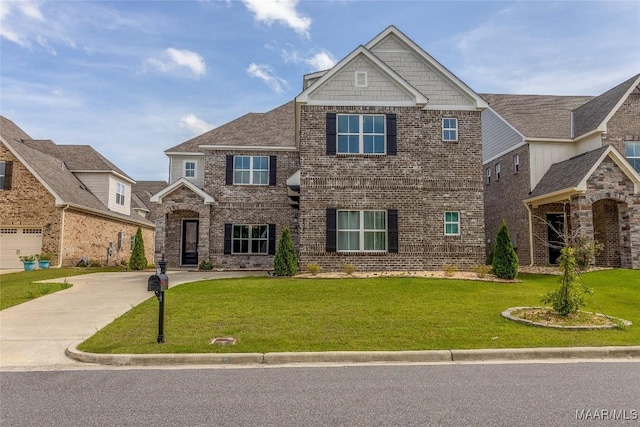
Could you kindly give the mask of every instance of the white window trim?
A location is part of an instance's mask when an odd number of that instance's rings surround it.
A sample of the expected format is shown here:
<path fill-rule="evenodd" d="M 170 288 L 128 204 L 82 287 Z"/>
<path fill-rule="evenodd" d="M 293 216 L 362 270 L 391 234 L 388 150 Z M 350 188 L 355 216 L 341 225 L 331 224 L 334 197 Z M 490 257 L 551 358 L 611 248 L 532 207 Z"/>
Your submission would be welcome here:
<path fill-rule="evenodd" d="M 491 168 L 489 167 L 487 168 L 486 169 L 486 179 L 485 181 L 488 186 L 491 182 Z"/>
<path fill-rule="evenodd" d="M 4 172 L 1 174 L 0 175 L 0 182 L 2 182 L 2 185 L 0 186 L 0 190 L 4 190 L 4 178 L 6 177 L 6 161 L 0 161 L 0 164 L 3 164 L 5 167 L 3 168 Z"/>
<path fill-rule="evenodd" d="M 639 146 L 640 146 L 640 141 L 633 141 L 629 140 L 631 141 L 625 141 L 625 157 L 627 160 L 632 159 L 640 159 L 640 155 L 636 156 L 627 156 L 626 153 L 627 149 L 627 145 L 636 144 Z M 631 163 L 632 166 L 634 166 L 634 162 L 633 164 L 630 160 L 629 163 Z M 637 171 L 640 173 L 640 170 Z"/>
<path fill-rule="evenodd" d="M 336 251 L 343 253 L 387 253 L 389 248 L 388 231 L 388 211 L 384 210 L 368 210 L 346 209 L 342 209 L 336 211 Z M 384 212 L 385 218 L 385 227 L 384 231 L 385 235 L 385 250 L 363 250 L 365 241 L 364 237 L 366 232 L 382 232 L 382 229 L 364 229 L 364 212 Z M 359 247 L 363 249 L 353 250 L 343 250 L 339 249 L 339 235 L 341 231 L 346 232 L 351 232 L 358 231 Z M 360 216 L 359 221 L 359 229 L 339 229 L 339 212 L 358 212 Z"/>
<path fill-rule="evenodd" d="M 125 205 L 126 193 L 126 187 L 123 183 L 117 182 L 116 183 L 115 198 L 115 202 L 116 204 L 124 206 Z M 119 201 L 119 198 L 121 198 L 121 201 Z M 121 192 L 119 191 L 122 190 Z"/>
<path fill-rule="evenodd" d="M 246 156 L 238 155 L 233 157 L 233 185 L 256 186 L 268 186 L 269 184 L 270 166 L 271 168 L 269 156 Z M 254 158 L 267 158 L 267 170 L 259 169 L 256 171 L 263 172 L 267 171 L 267 179 L 266 183 L 254 183 Z M 250 157 L 250 164 L 249 169 L 240 169 L 236 169 L 235 165 L 235 161 L 237 157 Z M 249 179 L 249 183 L 240 183 L 236 182 L 236 171 L 248 171 L 250 172 Z"/>
<path fill-rule="evenodd" d="M 357 87 L 368 87 L 368 75 L 366 71 L 355 71 L 355 79 L 354 86 Z"/>
<path fill-rule="evenodd" d="M 336 154 L 341 155 L 378 155 L 383 156 L 387 154 L 387 135 L 386 114 L 338 114 L 336 118 L 336 126 L 340 116 L 359 116 L 359 130 L 358 134 L 359 138 L 359 147 L 357 153 L 343 152 L 339 151 L 339 135 L 355 135 L 355 133 L 339 133 L 336 127 Z M 364 153 L 364 135 L 378 136 L 382 135 L 384 139 L 384 151 L 381 153 Z M 364 134 L 363 128 L 364 116 L 376 116 L 383 117 L 384 129 L 382 133 L 370 133 Z"/>
<path fill-rule="evenodd" d="M 197 162 L 196 162 L 192 160 L 184 160 L 183 165 L 183 176 L 188 179 L 195 179 L 197 176 Z M 187 167 L 188 164 L 192 164 L 194 165 L 193 170 L 193 176 L 188 176 L 187 173 L 188 170 Z"/>
<path fill-rule="evenodd" d="M 496 163 L 495 168 L 495 173 L 496 181 L 500 180 L 501 174 L 501 165 L 500 163 Z"/>
<path fill-rule="evenodd" d="M 513 158 L 514 160 L 514 173 L 518 173 L 520 168 L 520 158 L 519 154 L 515 154 Z"/>
<path fill-rule="evenodd" d="M 445 211 L 444 214 L 444 232 L 445 236 L 458 236 L 462 233 L 460 233 L 461 229 L 460 222 L 460 212 L 458 211 Z M 447 230 L 447 225 L 451 225 L 449 224 L 453 224 L 457 225 L 457 229 L 459 231 L 456 233 L 448 233 Z M 457 221 L 447 221 L 446 216 L 447 218 L 447 213 L 456 213 L 457 215 Z"/>
<path fill-rule="evenodd" d="M 235 255 L 268 255 L 269 251 L 269 224 L 232 224 L 231 235 L 231 253 Z M 266 238 L 253 238 L 251 232 L 253 226 L 266 227 L 267 233 Z M 252 252 L 252 240 L 261 241 L 266 241 L 266 252 Z M 238 252 L 234 251 L 234 241 L 244 241 L 245 239 L 248 243 L 247 248 L 249 252 Z M 234 233 L 235 227 L 248 227 L 248 238 L 235 238 Z"/>
<path fill-rule="evenodd" d="M 459 138 L 458 137 L 458 119 L 453 117 L 444 117 L 441 122 L 442 126 L 442 140 L 448 142 L 457 142 Z M 451 139 L 445 138 L 445 131 L 455 131 L 455 139 Z M 445 127 L 445 121 L 447 120 L 453 120 L 455 123 L 455 127 Z"/>

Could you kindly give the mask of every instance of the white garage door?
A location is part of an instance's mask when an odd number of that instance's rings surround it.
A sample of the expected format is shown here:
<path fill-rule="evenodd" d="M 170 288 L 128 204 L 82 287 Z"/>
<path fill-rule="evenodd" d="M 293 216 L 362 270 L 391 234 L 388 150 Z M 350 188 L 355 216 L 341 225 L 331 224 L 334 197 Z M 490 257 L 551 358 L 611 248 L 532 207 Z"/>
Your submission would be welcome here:
<path fill-rule="evenodd" d="M 22 263 L 18 258 L 22 255 L 32 255 L 41 253 L 42 241 L 42 228 L 21 228 L 2 226 L 0 229 L 0 269 L 14 269 L 23 267 Z"/>

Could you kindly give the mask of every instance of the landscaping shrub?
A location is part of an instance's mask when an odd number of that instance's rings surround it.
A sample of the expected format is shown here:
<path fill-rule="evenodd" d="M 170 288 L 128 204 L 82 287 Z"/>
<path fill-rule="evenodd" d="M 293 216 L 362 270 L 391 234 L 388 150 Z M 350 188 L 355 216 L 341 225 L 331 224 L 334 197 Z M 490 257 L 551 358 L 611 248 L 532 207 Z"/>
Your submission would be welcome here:
<path fill-rule="evenodd" d="M 198 269 L 201 270 L 211 270 L 213 269 L 213 265 L 210 262 L 203 260 L 199 263 Z"/>
<path fill-rule="evenodd" d="M 489 268 L 485 265 L 477 265 L 473 267 L 473 270 L 476 274 L 478 278 L 485 278 L 488 273 Z"/>
<path fill-rule="evenodd" d="M 493 274 L 500 278 L 507 279 L 514 279 L 518 272 L 518 258 L 513 246 L 508 228 L 505 220 L 503 220 L 498 232 L 493 253 L 493 261 L 492 266 Z"/>
<path fill-rule="evenodd" d="M 356 270 L 356 268 L 354 264 L 348 263 L 344 263 L 342 268 L 344 273 L 345 273 L 348 275 L 352 275 Z"/>
<path fill-rule="evenodd" d="M 306 268 L 309 273 L 315 276 L 316 275 L 321 271 L 321 267 L 317 264 L 313 263 L 309 264 L 308 264 Z"/>
<path fill-rule="evenodd" d="M 145 256 L 145 252 L 141 229 L 142 228 L 138 227 L 135 237 L 134 245 L 129 263 L 129 270 L 144 270 L 147 266 L 147 260 Z"/>
<path fill-rule="evenodd" d="M 442 267 L 443 270 L 446 277 L 453 277 L 456 271 L 457 271 L 457 267 L 455 265 L 445 264 Z"/>
<path fill-rule="evenodd" d="M 579 271 L 583 271 L 589 268 L 595 262 L 595 258 L 604 248 L 604 244 L 582 236 L 575 239 L 573 244 L 576 264 L 576 266 Z"/>
<path fill-rule="evenodd" d="M 560 280 L 561 286 L 554 291 L 548 293 L 541 301 L 545 304 L 551 304 L 555 312 L 564 317 L 576 313 L 579 309 L 585 305 L 585 296 L 592 293 L 587 286 L 579 282 L 577 278 L 575 249 L 571 247 L 566 247 L 561 250 L 561 255 L 559 259 L 560 268 L 564 275 Z"/>
<path fill-rule="evenodd" d="M 277 248 L 274 260 L 274 271 L 276 276 L 292 276 L 297 273 L 298 265 L 296 253 L 290 235 L 288 228 L 284 226 Z"/>

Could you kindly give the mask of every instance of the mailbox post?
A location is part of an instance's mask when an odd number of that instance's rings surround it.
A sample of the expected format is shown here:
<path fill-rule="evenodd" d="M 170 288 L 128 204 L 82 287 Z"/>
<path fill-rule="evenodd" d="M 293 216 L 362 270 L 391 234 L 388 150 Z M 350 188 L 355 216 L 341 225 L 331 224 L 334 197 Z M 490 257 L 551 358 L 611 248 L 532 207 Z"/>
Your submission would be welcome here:
<path fill-rule="evenodd" d="M 150 276 L 148 280 L 148 291 L 153 291 L 158 299 L 159 303 L 158 330 L 157 343 L 164 343 L 164 292 L 168 289 L 169 281 L 168 276 L 165 274 L 166 270 L 166 262 L 163 255 L 162 260 L 158 263 L 160 266 L 160 273 Z"/>

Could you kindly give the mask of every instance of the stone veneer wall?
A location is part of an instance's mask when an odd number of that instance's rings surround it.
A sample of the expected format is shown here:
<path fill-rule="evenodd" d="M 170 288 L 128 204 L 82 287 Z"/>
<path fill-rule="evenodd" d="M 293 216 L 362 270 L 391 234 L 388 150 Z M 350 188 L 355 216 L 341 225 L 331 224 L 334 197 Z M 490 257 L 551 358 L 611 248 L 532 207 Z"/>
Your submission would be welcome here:
<path fill-rule="evenodd" d="M 505 219 L 515 245 L 520 265 L 527 265 L 531 264 L 529 230 L 529 212 L 523 201 L 529 197 L 530 187 L 530 170 L 529 145 L 527 144 L 512 151 L 484 165 L 483 176 L 484 176 L 485 230 L 487 242 L 487 254 L 492 251 L 498 231 L 503 219 Z M 517 174 L 514 167 L 514 157 L 517 153 L 520 157 L 520 167 Z M 497 180 L 495 174 L 495 167 L 498 162 L 501 166 L 501 179 Z M 491 183 L 487 185 L 486 174 L 486 168 L 491 168 Z"/>
<path fill-rule="evenodd" d="M 485 262 L 480 111 L 427 111 L 417 107 L 328 107 L 303 105 L 301 109 L 301 138 L 300 261 L 302 266 L 316 262 L 326 271 L 339 271 L 344 263 L 353 263 L 359 271 L 393 270 L 440 270 L 444 264 L 453 264 L 462 270 Z M 326 211 L 329 207 L 341 209 L 368 210 L 398 209 L 399 253 L 326 253 Z M 326 155 L 326 116 L 327 112 L 366 114 L 396 113 L 398 155 Z M 459 141 L 455 142 L 442 141 L 441 120 L 444 116 L 458 118 Z M 460 211 L 461 236 L 444 236 L 444 211 Z"/>
<path fill-rule="evenodd" d="M 42 228 L 42 251 L 53 253 L 51 265 L 57 265 L 58 259 L 60 231 L 61 209 L 55 206 L 55 199 L 48 191 L 14 155 L 6 148 L 4 144 L 0 144 L 0 161 L 13 161 L 12 186 L 11 190 L 0 190 L 0 227 L 5 225 L 27 227 Z"/>
<path fill-rule="evenodd" d="M 636 88 L 623 103 L 617 111 L 607 123 L 607 131 L 603 136 L 603 144 L 612 145 L 625 157 L 625 141 L 640 141 L 640 89 Z"/>
<path fill-rule="evenodd" d="M 136 234 L 138 225 L 96 215 L 82 211 L 69 209 L 64 212 L 63 259 L 63 266 L 75 266 L 85 256 L 91 261 L 96 261 L 103 265 L 111 265 L 109 266 L 128 264 L 131 255 L 130 238 Z M 145 254 L 148 264 L 154 264 L 154 237 L 155 231 L 153 227 L 145 226 L 140 226 L 145 247 Z M 122 242 L 122 246 L 118 249 L 118 234 L 123 231 L 125 236 Z M 109 258 L 107 254 L 110 243 L 113 243 L 113 253 Z"/>

